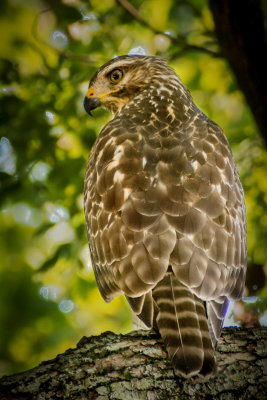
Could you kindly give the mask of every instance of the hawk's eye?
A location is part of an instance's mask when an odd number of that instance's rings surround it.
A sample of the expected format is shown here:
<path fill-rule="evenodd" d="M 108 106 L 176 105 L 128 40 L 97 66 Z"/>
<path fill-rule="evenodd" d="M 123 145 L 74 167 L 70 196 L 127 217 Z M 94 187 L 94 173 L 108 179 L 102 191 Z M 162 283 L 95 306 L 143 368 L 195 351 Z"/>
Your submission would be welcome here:
<path fill-rule="evenodd" d="M 114 69 L 110 74 L 110 79 L 112 83 L 116 83 L 120 81 L 123 76 L 123 72 L 119 69 Z"/>

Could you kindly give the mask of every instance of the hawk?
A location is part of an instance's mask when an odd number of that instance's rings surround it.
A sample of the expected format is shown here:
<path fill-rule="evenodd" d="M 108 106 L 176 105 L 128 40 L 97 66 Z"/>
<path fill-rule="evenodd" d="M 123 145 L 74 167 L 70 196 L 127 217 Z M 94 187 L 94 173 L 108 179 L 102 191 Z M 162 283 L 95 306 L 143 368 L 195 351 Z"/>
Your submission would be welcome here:
<path fill-rule="evenodd" d="M 152 327 L 161 334 L 176 374 L 187 378 L 195 375 L 206 376 L 214 374 L 216 370 L 214 347 L 220 334 L 229 299 L 239 299 L 243 292 L 246 268 L 246 227 L 243 191 L 228 142 L 221 128 L 213 122 L 195 105 L 189 92 L 171 67 L 161 58 L 150 56 L 119 56 L 104 64 L 91 79 L 83 104 L 87 113 L 101 105 L 114 113 L 114 117 L 101 131 L 91 151 L 85 178 L 84 201 L 90 251 L 97 284 L 104 299 L 108 302 L 118 295 L 124 294 L 134 312 L 148 327 Z"/>

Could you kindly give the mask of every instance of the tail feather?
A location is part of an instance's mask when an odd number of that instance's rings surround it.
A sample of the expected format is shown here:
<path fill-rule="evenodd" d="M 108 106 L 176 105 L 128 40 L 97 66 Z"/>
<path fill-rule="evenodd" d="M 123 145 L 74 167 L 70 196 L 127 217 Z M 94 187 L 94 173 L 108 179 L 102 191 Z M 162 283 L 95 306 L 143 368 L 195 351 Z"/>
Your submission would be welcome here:
<path fill-rule="evenodd" d="M 227 298 L 223 296 L 215 300 L 213 300 L 207 301 L 207 311 L 209 323 L 210 331 L 213 343 L 215 345 L 220 336 L 222 328 L 225 315 L 226 314 L 229 302 Z"/>
<path fill-rule="evenodd" d="M 136 298 L 132 298 L 128 296 L 126 296 L 127 300 L 129 303 L 132 309 L 137 315 L 140 320 L 142 320 L 148 328 L 155 327 L 156 329 L 155 322 L 155 316 L 158 308 L 156 305 L 154 300 L 152 296 L 152 292 L 151 291 L 141 296 Z"/>
<path fill-rule="evenodd" d="M 160 333 L 164 340 L 167 351 L 176 373 L 187 378 L 199 374 L 204 375 L 208 375 L 215 372 L 215 360 L 206 317 L 203 302 L 194 295 L 186 286 L 182 285 L 172 273 L 168 273 L 157 285 L 153 290 L 153 297 L 159 309 L 156 320 Z"/>
<path fill-rule="evenodd" d="M 205 376 L 211 375 L 216 373 L 217 368 L 212 340 L 210 333 L 208 321 L 206 315 L 206 310 L 202 301 L 195 296 L 196 300 L 196 309 L 199 320 L 199 325 L 201 332 L 202 340 L 202 344 L 204 352 L 203 364 L 201 369 L 199 373 L 200 375 Z"/>

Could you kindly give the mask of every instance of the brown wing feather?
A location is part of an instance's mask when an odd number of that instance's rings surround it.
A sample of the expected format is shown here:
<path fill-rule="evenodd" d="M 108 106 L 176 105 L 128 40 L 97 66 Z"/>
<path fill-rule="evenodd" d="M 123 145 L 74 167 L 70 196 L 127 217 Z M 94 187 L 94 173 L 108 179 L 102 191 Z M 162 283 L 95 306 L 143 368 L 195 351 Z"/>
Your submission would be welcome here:
<path fill-rule="evenodd" d="M 107 128 L 104 128 L 91 154 L 88 166 L 85 187 L 85 208 L 90 246 L 93 259 L 96 277 L 101 293 L 106 300 L 110 300 L 116 295 L 122 292 L 131 297 L 139 297 L 148 292 L 158 281 L 162 279 L 168 267 L 169 257 L 173 249 L 176 238 L 174 229 L 170 229 L 156 198 L 151 191 L 152 187 L 151 183 L 152 179 L 150 171 L 146 171 L 143 167 L 144 162 L 142 153 L 143 139 L 137 140 L 134 134 L 126 134 L 120 130 L 110 129 L 111 137 L 107 140 Z M 116 125 L 113 120 L 110 126 Z"/>
<path fill-rule="evenodd" d="M 245 263 L 245 229 L 242 190 L 227 144 L 218 126 L 208 123 L 204 118 L 202 123 L 208 133 L 198 143 L 202 157 L 192 146 L 187 145 L 181 159 L 165 158 L 165 162 L 161 161 L 162 151 L 160 147 L 154 153 L 152 158 L 149 143 L 144 147 L 144 138 L 135 139 L 137 135 L 124 133 L 113 120 L 110 131 L 113 135 L 107 136 L 107 126 L 102 133 L 92 154 L 87 173 L 86 187 L 92 191 L 86 196 L 85 206 L 89 233 L 97 280 L 103 297 L 109 299 L 121 292 L 134 297 L 143 295 L 162 279 L 170 262 L 177 277 L 203 299 L 210 299 L 222 295 L 233 297 L 240 296 L 244 281 L 236 279 Z M 181 151 L 178 139 L 172 143 L 180 155 Z M 99 182 L 95 188 L 88 180 Z M 235 285 L 228 286 L 230 278 Z M 199 124 L 195 135 L 199 135 Z M 153 160 L 154 170 L 149 162 Z M 143 178 L 143 184 L 140 188 L 140 182 Z"/>
<path fill-rule="evenodd" d="M 202 149 L 203 158 L 202 163 L 196 162 L 194 172 L 183 177 L 185 195 L 184 200 L 189 206 L 188 212 L 184 216 L 184 220 L 175 216 L 167 219 L 174 226 L 178 234 L 176 244 L 171 257 L 171 263 L 176 276 L 185 284 L 192 288 L 197 295 L 204 299 L 211 299 L 223 295 L 233 298 L 240 296 L 244 285 L 244 279 L 236 279 L 241 275 L 241 270 L 245 271 L 246 237 L 246 228 L 245 224 L 243 191 L 232 158 L 227 142 L 219 127 L 208 121 L 207 135 L 198 142 L 198 148 Z M 181 190 L 173 185 L 169 190 L 172 197 L 178 197 Z M 230 280 L 234 285 L 229 285 Z M 189 154 L 189 158 L 195 158 Z"/>

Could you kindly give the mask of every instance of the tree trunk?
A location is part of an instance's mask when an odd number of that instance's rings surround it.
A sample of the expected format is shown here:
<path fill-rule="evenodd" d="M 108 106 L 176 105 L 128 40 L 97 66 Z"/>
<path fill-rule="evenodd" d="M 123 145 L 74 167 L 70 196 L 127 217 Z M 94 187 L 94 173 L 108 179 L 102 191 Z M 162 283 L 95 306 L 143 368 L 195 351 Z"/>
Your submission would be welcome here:
<path fill-rule="evenodd" d="M 266 0 L 209 0 L 210 7 L 213 14 L 217 36 L 224 55 L 228 61 L 236 77 L 237 81 L 247 100 L 266 145 L 267 145 L 267 39 L 267 25 L 264 21 L 267 17 L 267 13 Z"/>
<path fill-rule="evenodd" d="M 0 381 L 0 400 L 14 400 L 35 399 L 40 400 L 55 399 L 96 400 L 162 400 L 166 399 L 215 400 L 243 400 L 266 399 L 267 389 L 267 328 L 237 328 L 232 327 L 223 329 L 223 333 L 217 347 L 218 375 L 208 380 L 201 380 L 197 378 L 187 380 L 175 376 L 168 360 L 162 343 L 157 334 L 153 332 L 140 330 L 124 335 L 117 335 L 111 332 L 106 332 L 99 336 L 87 337 L 82 338 L 76 348 L 68 350 L 54 359 L 42 363 L 34 369 L 18 374 L 7 377 L 3 377 Z"/>

